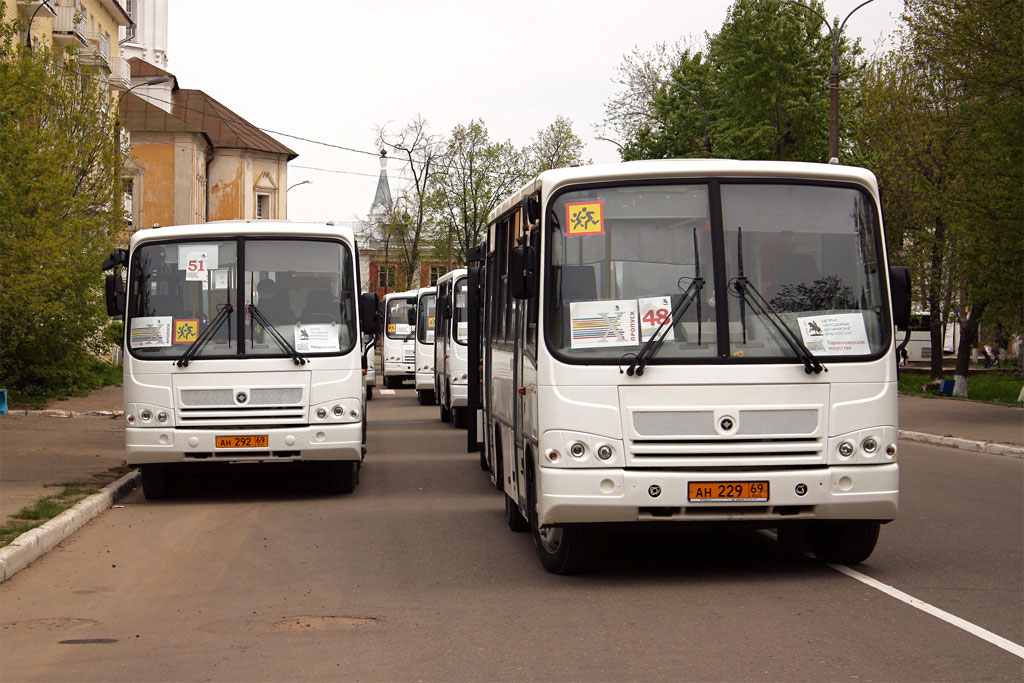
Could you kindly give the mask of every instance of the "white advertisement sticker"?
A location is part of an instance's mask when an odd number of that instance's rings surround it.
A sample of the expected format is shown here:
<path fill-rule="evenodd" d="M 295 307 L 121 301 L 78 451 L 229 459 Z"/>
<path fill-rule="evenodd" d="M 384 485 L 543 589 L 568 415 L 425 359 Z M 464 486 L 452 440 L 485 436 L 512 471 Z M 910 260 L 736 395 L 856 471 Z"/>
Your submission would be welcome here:
<path fill-rule="evenodd" d="M 168 347 L 172 345 L 172 338 L 173 316 L 154 316 L 146 317 L 131 318 L 130 342 L 131 348 L 160 347 Z"/>
<path fill-rule="evenodd" d="M 641 338 L 645 341 L 651 338 L 657 329 L 664 323 L 670 328 L 672 324 L 671 315 L 672 304 L 669 296 L 638 298 L 640 321 Z"/>
<path fill-rule="evenodd" d="M 198 281 L 205 282 L 207 274 L 207 262 L 208 256 L 207 252 L 196 252 L 187 252 L 185 263 L 185 277 L 186 281 Z"/>
<path fill-rule="evenodd" d="M 210 243 L 206 244 L 182 244 L 178 246 L 178 269 L 189 271 L 190 267 L 189 259 L 191 255 L 200 254 L 205 254 L 204 261 L 204 270 L 214 270 L 219 268 L 219 245 L 215 243 Z"/>
<path fill-rule="evenodd" d="M 296 326 L 294 332 L 294 348 L 301 353 L 334 352 L 340 351 L 337 326 L 329 324 L 313 324 Z"/>
<path fill-rule="evenodd" d="M 637 299 L 629 300 L 611 300 L 587 302 L 570 302 L 570 318 L 571 348 L 591 348 L 605 346 L 623 346 L 636 345 L 640 343 Z"/>
<path fill-rule="evenodd" d="M 813 354 L 822 356 L 837 355 L 867 355 L 871 353 L 863 318 L 859 313 L 798 317 L 803 342 Z"/>

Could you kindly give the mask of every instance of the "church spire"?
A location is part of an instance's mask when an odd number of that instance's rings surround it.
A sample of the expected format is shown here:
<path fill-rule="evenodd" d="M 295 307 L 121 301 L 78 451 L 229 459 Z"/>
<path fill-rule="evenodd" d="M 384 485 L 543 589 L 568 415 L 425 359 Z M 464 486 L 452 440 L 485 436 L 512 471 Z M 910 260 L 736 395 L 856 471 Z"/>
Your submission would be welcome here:
<path fill-rule="evenodd" d="M 386 150 L 381 149 L 380 162 L 380 173 L 374 198 L 370 208 L 369 217 L 372 222 L 379 222 L 391 210 L 393 203 L 387 173 L 387 157 Z"/>

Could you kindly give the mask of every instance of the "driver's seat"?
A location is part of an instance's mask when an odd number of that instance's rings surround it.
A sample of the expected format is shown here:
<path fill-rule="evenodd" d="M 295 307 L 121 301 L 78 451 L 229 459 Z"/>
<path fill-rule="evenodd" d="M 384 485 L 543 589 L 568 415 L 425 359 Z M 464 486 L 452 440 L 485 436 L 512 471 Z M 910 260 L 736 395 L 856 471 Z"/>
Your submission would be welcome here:
<path fill-rule="evenodd" d="M 313 289 L 308 293 L 306 305 L 301 314 L 300 319 L 309 323 L 340 322 L 340 306 L 333 298 L 327 289 Z"/>

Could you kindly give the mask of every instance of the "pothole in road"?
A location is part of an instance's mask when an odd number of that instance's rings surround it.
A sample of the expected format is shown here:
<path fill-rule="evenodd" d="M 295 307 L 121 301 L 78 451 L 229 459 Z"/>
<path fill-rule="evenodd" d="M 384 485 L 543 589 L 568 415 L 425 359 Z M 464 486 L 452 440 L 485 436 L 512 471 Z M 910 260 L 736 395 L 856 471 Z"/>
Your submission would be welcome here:
<path fill-rule="evenodd" d="M 274 624 L 273 631 L 285 632 L 323 631 L 356 628 L 383 623 L 382 620 L 376 617 L 334 616 L 293 616 L 282 620 Z"/>

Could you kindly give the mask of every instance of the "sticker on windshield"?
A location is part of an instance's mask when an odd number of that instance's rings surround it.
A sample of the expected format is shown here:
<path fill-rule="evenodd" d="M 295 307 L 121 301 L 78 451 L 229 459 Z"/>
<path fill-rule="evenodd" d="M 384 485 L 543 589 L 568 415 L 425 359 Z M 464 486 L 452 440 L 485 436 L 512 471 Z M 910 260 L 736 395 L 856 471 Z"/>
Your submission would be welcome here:
<path fill-rule="evenodd" d="M 639 311 L 641 326 L 641 338 L 645 341 L 652 337 L 656 331 L 663 323 L 670 327 L 672 323 L 671 316 L 671 301 L 669 296 L 638 298 Z"/>
<path fill-rule="evenodd" d="M 172 328 L 173 318 L 169 316 L 155 316 L 147 317 L 131 318 L 130 342 L 131 348 L 160 347 L 169 347 L 172 343 Z"/>
<path fill-rule="evenodd" d="M 178 270 L 183 270 L 190 273 L 190 258 L 197 254 L 205 254 L 204 259 L 204 266 L 203 270 L 214 270 L 219 268 L 219 245 L 214 243 L 209 243 L 205 244 L 182 244 L 178 246 Z M 193 269 L 196 264 L 192 264 Z"/>
<path fill-rule="evenodd" d="M 863 317 L 860 313 L 797 317 L 804 343 L 813 354 L 822 356 L 833 355 L 867 355 L 871 353 Z"/>
<path fill-rule="evenodd" d="M 206 281 L 207 271 L 208 256 L 207 252 L 189 252 L 186 254 L 185 267 L 185 281 Z"/>
<path fill-rule="evenodd" d="M 190 344 L 196 340 L 198 336 L 199 319 L 175 319 L 173 329 L 173 344 Z"/>
<path fill-rule="evenodd" d="M 567 229 L 567 235 L 572 236 L 598 235 L 604 233 L 603 210 L 603 200 L 593 200 L 584 202 L 571 202 L 566 205 Z"/>
<path fill-rule="evenodd" d="M 605 346 L 623 346 L 640 344 L 637 300 L 613 300 L 586 302 L 570 302 L 571 349 L 590 348 Z"/>
<path fill-rule="evenodd" d="M 328 324 L 297 325 L 294 330 L 294 345 L 296 350 L 301 353 L 336 352 L 340 350 L 337 326 Z"/>

